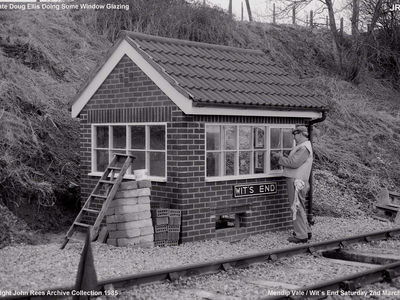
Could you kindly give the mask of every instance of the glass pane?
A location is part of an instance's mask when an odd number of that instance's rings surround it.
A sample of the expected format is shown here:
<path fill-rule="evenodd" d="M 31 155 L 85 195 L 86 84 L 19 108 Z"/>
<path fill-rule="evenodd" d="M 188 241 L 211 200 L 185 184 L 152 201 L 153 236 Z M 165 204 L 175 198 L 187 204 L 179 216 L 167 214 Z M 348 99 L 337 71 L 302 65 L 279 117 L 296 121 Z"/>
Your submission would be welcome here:
<path fill-rule="evenodd" d="M 145 149 L 145 126 L 132 126 L 131 129 L 131 149 Z"/>
<path fill-rule="evenodd" d="M 108 148 L 109 137 L 108 132 L 108 126 L 100 126 L 96 127 L 96 147 L 99 148 Z"/>
<path fill-rule="evenodd" d="M 265 159 L 265 152 L 263 151 L 256 151 L 254 155 L 254 171 L 256 174 L 260 173 L 264 173 Z"/>
<path fill-rule="evenodd" d="M 145 151 L 129 151 L 130 154 L 136 157 L 132 164 L 132 170 L 145 169 Z"/>
<path fill-rule="evenodd" d="M 109 155 L 107 150 L 96 150 L 96 171 L 100 172 L 104 172 L 109 162 Z"/>
<path fill-rule="evenodd" d="M 149 126 L 150 132 L 150 149 L 155 150 L 164 150 L 165 148 L 165 126 Z"/>
<path fill-rule="evenodd" d="M 150 158 L 149 175 L 152 176 L 156 176 L 165 177 L 165 153 L 163 152 L 149 152 Z"/>
<path fill-rule="evenodd" d="M 220 158 L 221 154 L 219 153 L 207 153 L 207 176 L 220 176 Z"/>
<path fill-rule="evenodd" d="M 240 151 L 239 154 L 239 174 L 250 174 L 251 153 L 250 151 Z"/>
<path fill-rule="evenodd" d="M 235 153 L 237 152 L 226 152 L 225 155 L 225 174 L 223 175 L 234 175 L 235 171 Z"/>
<path fill-rule="evenodd" d="M 112 127 L 113 137 L 113 148 L 126 148 L 126 127 L 124 126 L 114 126 Z"/>
<path fill-rule="evenodd" d="M 206 126 L 206 130 L 207 150 L 219 150 L 220 148 L 220 126 L 216 125 L 217 126 Z"/>
<path fill-rule="evenodd" d="M 283 129 L 283 148 L 287 148 L 291 149 L 293 147 L 293 143 L 294 139 L 292 133 L 292 129 Z"/>
<path fill-rule="evenodd" d="M 258 127 L 254 127 L 254 147 L 258 149 L 264 149 L 265 147 L 265 127 L 257 126 Z"/>
<path fill-rule="evenodd" d="M 272 154 L 275 153 L 281 153 L 281 151 L 271 151 L 270 160 L 271 171 L 272 170 L 278 170 L 282 168 L 278 165 L 278 163 L 279 159 L 275 158 L 274 158 Z"/>
<path fill-rule="evenodd" d="M 224 126 L 225 141 L 225 145 L 224 150 L 236 150 L 236 144 L 237 146 L 236 137 L 237 137 L 236 132 L 236 126 Z"/>
<path fill-rule="evenodd" d="M 252 140 L 251 131 L 251 127 L 249 126 L 240 126 L 239 129 L 239 148 L 242 149 L 250 149 L 251 147 L 251 138 Z"/>
<path fill-rule="evenodd" d="M 279 128 L 271 128 L 271 139 L 270 141 L 271 145 L 271 149 L 274 149 L 281 148 L 281 142 L 280 135 L 281 129 Z"/>

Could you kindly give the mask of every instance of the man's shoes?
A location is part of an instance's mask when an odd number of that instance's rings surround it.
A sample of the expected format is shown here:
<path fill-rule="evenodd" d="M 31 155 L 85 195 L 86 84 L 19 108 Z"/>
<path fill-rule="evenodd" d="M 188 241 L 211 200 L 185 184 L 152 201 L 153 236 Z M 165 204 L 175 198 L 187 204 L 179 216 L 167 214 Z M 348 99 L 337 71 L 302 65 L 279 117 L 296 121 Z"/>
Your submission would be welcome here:
<path fill-rule="evenodd" d="M 312 237 L 312 233 L 310 231 L 308 234 L 308 239 L 309 241 Z M 296 233 L 294 232 L 291 234 L 295 237 L 296 237 Z"/>
<path fill-rule="evenodd" d="M 300 239 L 294 236 L 293 237 L 289 237 L 287 240 L 291 243 L 297 243 L 295 244 L 301 243 L 305 243 L 309 240 L 307 238 L 303 239 Z"/>

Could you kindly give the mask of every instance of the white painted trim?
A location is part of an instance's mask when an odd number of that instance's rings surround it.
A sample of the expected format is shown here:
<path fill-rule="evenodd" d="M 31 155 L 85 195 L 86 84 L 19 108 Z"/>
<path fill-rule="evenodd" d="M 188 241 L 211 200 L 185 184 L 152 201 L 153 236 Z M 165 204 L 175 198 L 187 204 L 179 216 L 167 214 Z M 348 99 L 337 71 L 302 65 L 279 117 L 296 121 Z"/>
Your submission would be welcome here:
<path fill-rule="evenodd" d="M 156 152 L 165 153 L 165 177 L 153 176 L 148 177 L 154 179 L 153 181 L 166 182 L 167 172 L 167 143 L 168 127 L 166 122 L 137 122 L 133 123 L 95 123 L 91 124 L 91 171 L 88 175 L 93 176 L 101 175 L 104 173 L 95 171 L 96 169 L 96 159 L 97 159 L 95 151 L 98 150 L 107 150 L 109 153 L 109 162 L 112 158 L 111 152 L 117 150 L 125 151 L 126 155 L 130 151 L 142 151 L 146 153 L 152 152 Z M 149 127 L 154 125 L 161 125 L 165 127 L 165 150 L 154 150 L 150 149 L 150 140 Z M 145 149 L 130 149 L 131 134 L 128 126 L 138 126 L 136 125 L 145 126 L 145 140 L 146 142 Z M 111 147 L 113 143 L 112 142 L 113 135 L 112 128 L 114 126 L 126 126 L 126 148 L 120 149 L 116 149 Z M 109 142 L 108 148 L 99 148 L 95 147 L 96 134 L 95 133 L 97 126 L 107 126 L 109 129 Z M 150 159 L 149 155 L 145 155 L 145 168 L 149 170 Z M 123 178 L 134 179 L 136 177 L 132 174 L 126 174 Z M 132 169 L 131 167 L 129 169 L 132 173 Z"/>
<path fill-rule="evenodd" d="M 226 181 L 238 180 L 251 179 L 263 178 L 278 177 L 282 177 L 283 172 L 282 171 L 278 171 L 278 172 L 267 174 L 253 174 L 245 175 L 225 176 L 221 176 L 209 177 L 205 177 L 205 182 L 209 182 Z"/>
<path fill-rule="evenodd" d="M 211 107 L 192 107 L 191 111 L 187 114 L 202 115 L 216 115 L 239 116 L 251 116 L 274 117 L 280 117 L 307 118 L 316 119 L 323 117 L 321 112 L 310 111 L 278 110 L 265 110 L 261 108 L 254 109 L 240 108 Z"/>
<path fill-rule="evenodd" d="M 162 177 L 151 176 L 147 176 L 147 178 L 149 181 L 160 182 L 165 182 L 167 181 L 166 178 Z M 92 172 L 87 174 L 88 176 L 99 177 L 100 177 L 104 174 L 101 172 Z M 137 178 L 132 174 L 125 174 L 124 177 L 124 179 L 131 179 L 135 180 Z"/>
<path fill-rule="evenodd" d="M 169 82 L 133 47 L 126 40 L 122 40 L 110 57 L 100 69 L 85 89 L 72 105 L 72 117 L 77 117 L 82 109 L 88 102 L 125 54 L 166 94 L 185 114 L 192 115 L 219 115 L 242 116 L 286 117 L 310 118 L 314 119 L 322 117 L 322 113 L 313 111 L 275 110 L 265 110 L 261 108 L 252 108 L 248 109 L 244 108 L 208 107 L 195 107 L 189 98 L 181 93 Z"/>
<path fill-rule="evenodd" d="M 271 150 L 270 143 L 270 128 L 294 129 L 296 125 L 290 124 L 278 124 L 256 123 L 242 123 L 205 123 L 205 169 L 204 174 L 206 182 L 210 182 L 225 181 L 245 179 L 260 178 L 265 178 L 272 177 L 283 176 L 283 170 L 270 170 L 270 154 Z M 222 149 L 224 141 L 223 130 L 220 130 L 220 138 L 221 150 L 207 150 L 207 126 L 218 126 L 222 129 L 223 126 L 236 126 L 237 130 L 237 145 L 236 149 L 231 151 L 236 151 L 237 160 L 238 160 L 238 153 L 240 152 L 239 145 L 239 138 L 238 140 L 240 126 L 258 126 L 265 127 L 266 131 L 265 138 L 265 149 L 254 149 L 254 138 L 253 129 L 251 133 L 252 137 L 251 143 L 252 143 L 250 151 L 252 151 L 251 160 L 251 164 L 254 165 L 254 157 L 253 155 L 254 151 L 265 151 L 265 173 L 259 174 L 255 174 L 239 175 L 237 170 L 238 166 L 238 162 L 236 160 L 237 167 L 235 164 L 235 175 L 229 175 L 215 176 L 207 177 L 207 153 L 220 153 L 221 155 L 220 162 L 221 160 L 221 166 L 224 166 L 223 161 L 224 157 L 223 153 L 228 151 Z M 223 167 L 221 170 L 222 174 L 224 172 Z M 253 167 L 250 168 L 254 171 Z"/>

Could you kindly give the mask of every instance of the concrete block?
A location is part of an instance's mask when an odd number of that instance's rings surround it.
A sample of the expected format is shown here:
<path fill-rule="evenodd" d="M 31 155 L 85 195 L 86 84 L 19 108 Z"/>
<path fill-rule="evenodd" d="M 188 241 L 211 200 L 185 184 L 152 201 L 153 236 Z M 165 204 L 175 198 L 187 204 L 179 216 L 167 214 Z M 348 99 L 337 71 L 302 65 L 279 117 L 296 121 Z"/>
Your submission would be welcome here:
<path fill-rule="evenodd" d="M 123 182 L 120 184 L 119 191 L 128 190 L 134 190 L 138 188 L 138 184 L 137 181 L 126 181 L 128 182 Z"/>
<path fill-rule="evenodd" d="M 148 211 L 150 214 L 150 204 L 148 203 L 149 204 L 144 204 L 128 205 L 120 206 L 115 208 L 115 214 L 127 214 L 137 212 L 143 212 Z"/>
<path fill-rule="evenodd" d="M 111 224 L 107 224 L 107 228 L 109 232 L 112 231 L 117 230 L 117 224 L 115 223 Z"/>
<path fill-rule="evenodd" d="M 138 203 L 138 198 L 136 197 L 131 197 L 133 198 L 128 198 L 114 199 L 110 204 L 109 208 L 114 208 L 119 206 L 128 205 L 134 205 Z"/>
<path fill-rule="evenodd" d="M 115 246 L 117 246 L 117 239 L 108 238 L 107 243 L 107 244 Z"/>
<path fill-rule="evenodd" d="M 143 228 L 152 226 L 152 224 L 151 219 L 143 219 L 145 220 L 131 221 L 132 222 L 118 223 L 117 226 L 117 230 L 122 230 L 134 228 Z"/>
<path fill-rule="evenodd" d="M 137 203 L 140 204 L 150 204 L 150 197 L 148 196 L 141 196 L 137 198 L 139 199 L 138 200 Z"/>
<path fill-rule="evenodd" d="M 138 197 L 141 196 L 150 196 L 151 194 L 150 188 L 144 188 L 142 189 L 138 189 L 137 192 L 138 193 Z"/>
<path fill-rule="evenodd" d="M 146 227 L 140 228 L 140 235 L 142 236 L 149 235 L 154 233 L 154 230 L 152 226 L 150 226 Z"/>
<path fill-rule="evenodd" d="M 114 199 L 132 198 L 140 196 L 139 195 L 139 190 L 127 190 L 123 191 L 118 191 L 115 196 Z"/>
<path fill-rule="evenodd" d="M 148 211 L 144 211 L 140 212 L 132 213 L 120 215 L 115 215 L 115 222 L 113 223 L 119 223 L 133 221 L 148 219 L 150 219 L 150 212 Z"/>
<path fill-rule="evenodd" d="M 114 215 L 115 211 L 114 208 L 109 207 L 106 212 L 106 216 L 109 216 Z"/>
<path fill-rule="evenodd" d="M 133 247 L 137 248 L 150 248 L 154 247 L 154 242 L 152 241 L 148 242 L 141 242 Z"/>
<path fill-rule="evenodd" d="M 117 239 L 118 246 L 131 246 L 136 245 L 140 243 L 140 239 L 137 237 L 133 237 L 135 238 L 121 238 Z"/>
<path fill-rule="evenodd" d="M 131 238 L 140 236 L 140 229 L 136 228 L 130 228 L 132 229 L 128 229 L 117 231 L 113 231 L 109 233 L 110 238 L 117 238 L 115 239 L 124 238 Z"/>
<path fill-rule="evenodd" d="M 109 224 L 116 223 L 116 216 L 114 215 L 110 215 L 112 216 L 106 216 L 106 221 L 107 225 Z"/>
<path fill-rule="evenodd" d="M 137 184 L 138 189 L 147 188 L 151 188 L 151 181 L 144 180 L 142 181 L 138 181 Z"/>
<path fill-rule="evenodd" d="M 139 238 L 140 242 L 152 242 L 153 240 L 153 236 L 151 233 L 150 235 L 140 236 Z"/>

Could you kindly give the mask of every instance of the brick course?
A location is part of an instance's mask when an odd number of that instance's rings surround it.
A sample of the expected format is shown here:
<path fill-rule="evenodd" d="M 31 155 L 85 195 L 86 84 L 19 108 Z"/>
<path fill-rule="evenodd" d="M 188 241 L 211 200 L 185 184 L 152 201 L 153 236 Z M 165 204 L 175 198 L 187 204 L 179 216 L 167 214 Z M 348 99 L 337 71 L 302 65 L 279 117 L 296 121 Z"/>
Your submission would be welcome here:
<path fill-rule="evenodd" d="M 152 182 L 151 193 L 151 207 L 175 208 L 182 210 L 181 242 L 186 242 L 213 238 L 215 237 L 228 240 L 238 239 L 250 234 L 259 233 L 269 230 L 279 230 L 291 227 L 290 211 L 287 195 L 285 177 L 267 178 L 277 183 L 278 194 L 237 198 L 232 197 L 232 186 L 238 184 L 249 184 L 265 182 L 266 178 L 222 181 L 216 182 L 205 182 L 205 124 L 210 122 L 217 123 L 228 123 L 304 124 L 307 120 L 298 118 L 213 116 L 187 116 L 126 56 L 124 56 L 79 115 L 81 132 L 80 144 L 81 148 L 81 181 L 82 201 L 86 200 L 99 178 L 87 174 L 91 172 L 91 123 L 167 122 L 167 182 Z M 241 227 L 215 230 L 216 210 L 220 214 L 227 213 L 231 206 L 246 206 L 246 210 L 237 213 L 241 213 L 240 221 Z"/>

